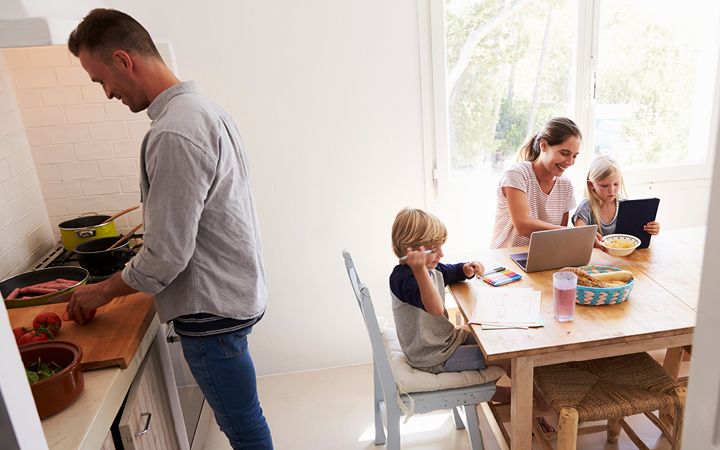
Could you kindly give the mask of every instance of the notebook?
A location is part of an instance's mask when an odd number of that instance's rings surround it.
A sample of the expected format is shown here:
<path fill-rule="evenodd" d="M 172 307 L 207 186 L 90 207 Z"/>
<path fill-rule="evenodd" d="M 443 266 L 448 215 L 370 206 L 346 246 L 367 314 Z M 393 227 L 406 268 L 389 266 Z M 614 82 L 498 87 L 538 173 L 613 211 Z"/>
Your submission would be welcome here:
<path fill-rule="evenodd" d="M 529 248 L 527 253 L 510 254 L 511 259 L 527 273 L 561 268 L 568 266 L 579 266 L 586 265 L 590 260 L 597 231 L 597 225 L 588 225 L 577 227 L 570 227 L 551 230 L 538 231 L 531 234 Z"/>
<path fill-rule="evenodd" d="M 615 233 L 628 234 L 637 237 L 642 241 L 638 248 L 647 248 L 650 244 L 651 235 L 643 230 L 643 226 L 648 223 L 655 220 L 660 200 L 657 198 L 624 200 L 620 201 L 618 209 L 618 216 L 616 220 L 616 226 Z"/>

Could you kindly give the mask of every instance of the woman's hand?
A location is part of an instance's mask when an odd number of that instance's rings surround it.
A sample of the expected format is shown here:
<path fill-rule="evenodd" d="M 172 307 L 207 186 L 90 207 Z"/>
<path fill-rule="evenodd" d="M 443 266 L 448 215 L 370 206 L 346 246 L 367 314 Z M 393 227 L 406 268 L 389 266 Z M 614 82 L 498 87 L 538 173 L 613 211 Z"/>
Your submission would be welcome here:
<path fill-rule="evenodd" d="M 644 225 L 643 229 L 651 235 L 655 235 L 659 234 L 660 229 L 660 225 L 658 221 L 653 221 Z"/>
<path fill-rule="evenodd" d="M 472 261 L 463 265 L 463 271 L 466 277 L 470 278 L 475 275 L 480 276 L 484 273 L 484 265 L 477 261 Z"/>

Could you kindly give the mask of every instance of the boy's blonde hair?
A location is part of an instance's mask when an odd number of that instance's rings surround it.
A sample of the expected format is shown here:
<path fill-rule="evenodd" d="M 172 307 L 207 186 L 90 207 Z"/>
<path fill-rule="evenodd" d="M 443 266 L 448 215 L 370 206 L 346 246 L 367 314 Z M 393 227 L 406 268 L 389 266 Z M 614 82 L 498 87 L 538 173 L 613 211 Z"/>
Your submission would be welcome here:
<path fill-rule="evenodd" d="M 392 242 L 393 250 L 398 258 L 405 256 L 408 248 L 416 249 L 422 245 L 427 249 L 443 244 L 447 238 L 447 230 L 443 223 L 435 216 L 422 210 L 413 208 L 404 208 L 397 214 L 392 227 Z"/>
<path fill-rule="evenodd" d="M 612 175 L 616 174 L 620 176 L 620 189 L 618 193 L 618 201 L 626 196 L 624 183 L 619 164 L 614 158 L 608 155 L 602 155 L 595 158 L 591 164 L 587 177 L 585 188 L 585 195 L 589 202 L 594 223 L 598 225 L 598 231 L 602 233 L 600 225 L 602 223 L 600 219 L 600 209 L 602 201 L 594 190 L 590 188 L 590 182 L 598 182 Z"/>

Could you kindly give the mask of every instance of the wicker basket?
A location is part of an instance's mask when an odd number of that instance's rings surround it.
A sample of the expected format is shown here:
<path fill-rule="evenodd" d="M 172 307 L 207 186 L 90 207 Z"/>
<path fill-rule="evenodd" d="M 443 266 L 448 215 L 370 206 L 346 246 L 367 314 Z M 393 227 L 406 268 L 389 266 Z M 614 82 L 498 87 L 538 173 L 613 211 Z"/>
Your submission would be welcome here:
<path fill-rule="evenodd" d="M 620 286 L 601 288 L 589 287 L 578 285 L 576 292 L 576 303 L 583 305 L 608 305 L 621 303 L 627 299 L 634 284 L 634 278 L 624 285 Z M 598 266 L 590 265 L 579 268 L 589 274 L 610 272 L 622 270 L 620 268 L 605 266 Z"/>

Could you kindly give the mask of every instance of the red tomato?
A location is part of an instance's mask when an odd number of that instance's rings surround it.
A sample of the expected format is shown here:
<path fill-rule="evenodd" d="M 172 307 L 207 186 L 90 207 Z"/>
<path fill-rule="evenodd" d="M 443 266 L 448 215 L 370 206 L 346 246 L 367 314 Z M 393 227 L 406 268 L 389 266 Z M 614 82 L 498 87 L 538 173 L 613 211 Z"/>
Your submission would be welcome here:
<path fill-rule="evenodd" d="M 18 342 L 20 338 L 30 330 L 25 327 L 15 327 L 17 328 L 13 328 L 13 332 L 16 342 Z"/>
<path fill-rule="evenodd" d="M 34 318 L 33 323 L 33 328 L 36 330 L 48 330 L 55 338 L 59 333 L 62 322 L 61 318 L 56 313 L 52 312 L 41 312 Z"/>
<path fill-rule="evenodd" d="M 18 345 L 22 345 L 27 344 L 34 342 L 40 342 L 49 340 L 48 333 L 42 332 L 38 333 L 34 331 L 31 331 L 23 335 L 22 335 L 18 341 Z"/>

